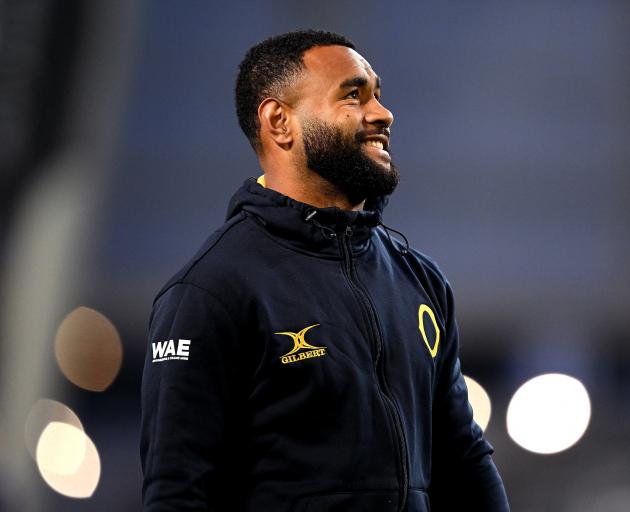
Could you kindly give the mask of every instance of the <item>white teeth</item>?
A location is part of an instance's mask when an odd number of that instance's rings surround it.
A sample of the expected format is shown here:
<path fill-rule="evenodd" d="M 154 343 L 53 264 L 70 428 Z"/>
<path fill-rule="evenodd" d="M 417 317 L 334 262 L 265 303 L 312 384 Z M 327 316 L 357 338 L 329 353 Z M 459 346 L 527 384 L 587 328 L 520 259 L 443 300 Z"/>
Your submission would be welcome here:
<path fill-rule="evenodd" d="M 368 145 L 373 146 L 377 148 L 382 150 L 383 148 L 384 147 L 382 142 L 381 141 L 373 140 L 366 140 L 364 143 Z"/>

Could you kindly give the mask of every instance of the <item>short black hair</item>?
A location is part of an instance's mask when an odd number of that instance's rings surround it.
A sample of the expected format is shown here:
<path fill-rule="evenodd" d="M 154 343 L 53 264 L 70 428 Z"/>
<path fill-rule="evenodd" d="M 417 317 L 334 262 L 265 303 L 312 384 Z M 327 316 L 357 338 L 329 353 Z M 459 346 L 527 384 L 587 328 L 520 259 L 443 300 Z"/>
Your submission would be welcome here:
<path fill-rule="evenodd" d="M 236 109 L 239 124 L 255 151 L 260 150 L 258 107 L 265 98 L 275 95 L 279 95 L 283 88 L 291 84 L 295 77 L 304 69 L 303 54 L 312 47 L 338 45 L 354 49 L 354 44 L 344 36 L 332 32 L 309 29 L 289 32 L 266 39 L 249 49 L 240 65 L 235 87 Z"/>

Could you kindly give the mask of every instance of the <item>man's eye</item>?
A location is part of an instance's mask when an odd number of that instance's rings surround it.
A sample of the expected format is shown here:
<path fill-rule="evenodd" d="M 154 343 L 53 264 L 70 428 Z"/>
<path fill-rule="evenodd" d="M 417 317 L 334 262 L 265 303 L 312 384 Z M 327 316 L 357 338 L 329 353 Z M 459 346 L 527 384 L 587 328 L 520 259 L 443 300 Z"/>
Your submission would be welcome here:
<path fill-rule="evenodd" d="M 359 93 L 358 89 L 350 92 L 346 97 L 349 98 L 355 99 L 359 99 Z"/>

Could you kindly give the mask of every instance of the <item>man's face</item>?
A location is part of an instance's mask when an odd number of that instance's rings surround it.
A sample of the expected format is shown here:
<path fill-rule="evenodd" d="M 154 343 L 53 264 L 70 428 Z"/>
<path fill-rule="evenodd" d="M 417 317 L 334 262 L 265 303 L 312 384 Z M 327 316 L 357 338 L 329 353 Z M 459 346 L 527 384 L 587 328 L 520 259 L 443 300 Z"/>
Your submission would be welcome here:
<path fill-rule="evenodd" d="M 392 113 L 380 104 L 380 80 L 367 62 L 354 50 L 341 46 L 314 47 L 303 54 L 307 70 L 296 91 L 299 99 L 296 109 L 302 134 L 302 142 L 307 166 L 343 191 L 353 205 L 369 197 L 392 193 L 400 179 L 398 171 L 392 162 L 389 150 L 389 128 L 393 121 Z"/>

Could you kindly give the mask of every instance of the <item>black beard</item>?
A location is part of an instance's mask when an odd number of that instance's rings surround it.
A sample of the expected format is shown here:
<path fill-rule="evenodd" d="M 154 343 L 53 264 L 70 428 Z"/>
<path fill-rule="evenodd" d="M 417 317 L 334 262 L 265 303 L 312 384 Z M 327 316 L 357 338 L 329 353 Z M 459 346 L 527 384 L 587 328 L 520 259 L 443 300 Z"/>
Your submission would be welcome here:
<path fill-rule="evenodd" d="M 364 153 L 361 140 L 364 135 L 360 132 L 353 138 L 345 137 L 340 128 L 316 119 L 310 119 L 301 124 L 303 135 L 303 142 L 308 167 L 335 186 L 346 195 L 352 205 L 358 204 L 365 199 L 374 198 L 378 196 L 391 194 L 399 183 L 400 177 L 398 170 L 394 164 L 390 162 L 390 169 L 378 163 Z"/>

